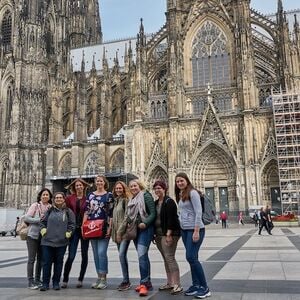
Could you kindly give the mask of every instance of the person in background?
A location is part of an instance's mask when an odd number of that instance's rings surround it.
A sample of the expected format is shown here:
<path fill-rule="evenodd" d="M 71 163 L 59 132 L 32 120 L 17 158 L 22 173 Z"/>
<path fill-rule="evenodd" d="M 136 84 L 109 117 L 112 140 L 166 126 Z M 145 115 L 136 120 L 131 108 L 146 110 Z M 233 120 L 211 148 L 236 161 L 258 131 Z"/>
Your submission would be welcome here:
<path fill-rule="evenodd" d="M 190 265 L 192 280 L 192 285 L 185 292 L 185 296 L 194 296 L 200 299 L 211 296 L 210 290 L 209 290 L 203 268 L 199 260 L 198 255 L 200 248 L 205 236 L 205 227 L 202 220 L 202 208 L 200 196 L 191 183 L 186 173 L 178 173 L 175 178 L 175 191 L 176 201 L 178 202 L 179 210 L 179 218 L 181 229 L 181 235 L 186 251 L 186 259 Z"/>
<path fill-rule="evenodd" d="M 20 221 L 20 217 L 16 217 L 16 221 L 15 226 L 13 231 L 14 235 L 15 239 L 17 235 L 17 228 Z"/>
<path fill-rule="evenodd" d="M 253 216 L 253 220 L 256 228 L 258 225 L 259 221 L 259 217 L 257 211 L 255 209 Z"/>
<path fill-rule="evenodd" d="M 175 253 L 177 248 L 177 244 L 180 237 L 180 226 L 178 218 L 176 202 L 167 195 L 167 186 L 165 182 L 158 179 L 154 184 L 153 187 L 155 193 L 158 198 L 155 202 L 156 209 L 155 232 L 155 239 L 156 245 L 163 258 L 167 277 L 167 283 L 160 286 L 159 290 L 170 290 L 170 293 L 174 295 L 181 293 L 183 289 L 180 283 L 180 276 L 178 264 L 175 257 Z"/>
<path fill-rule="evenodd" d="M 268 224 L 268 220 L 266 211 L 262 207 L 259 214 L 260 214 L 260 223 L 259 230 L 258 234 L 261 235 L 262 228 L 265 227 L 265 228 L 269 235 L 273 235 L 272 234 L 269 229 Z"/>
<path fill-rule="evenodd" d="M 150 245 L 154 235 L 154 223 L 156 215 L 154 199 L 150 193 L 146 191 L 144 186 L 139 180 L 135 179 L 130 181 L 129 186 L 130 191 L 133 196 L 133 198 L 129 200 L 126 215 L 132 220 L 138 216 L 139 219 L 137 235 L 136 239 L 134 240 L 134 244 L 138 254 L 139 267 L 140 273 L 140 284 L 134 290 L 139 293 L 140 296 L 147 296 L 149 290 L 153 289 L 151 281 L 150 270 L 150 263 L 148 253 Z M 122 232 L 120 230 L 118 234 L 122 236 Z M 127 223 L 126 219 L 123 224 Z M 126 227 L 122 226 L 120 227 L 124 228 Z"/>
<path fill-rule="evenodd" d="M 118 231 L 124 220 L 126 216 L 126 211 L 128 202 L 131 196 L 128 188 L 126 184 L 121 181 L 117 181 L 113 189 L 113 195 L 115 202 L 113 213 L 112 229 L 111 233 L 112 239 L 117 245 L 118 250 L 119 254 L 119 259 L 123 276 L 123 280 L 118 287 L 118 291 L 124 291 L 130 289 L 131 285 L 129 278 L 128 263 L 127 255 L 128 249 L 130 242 L 129 240 L 122 239 L 121 236 L 118 236 Z"/>
<path fill-rule="evenodd" d="M 108 259 L 107 252 L 111 231 L 112 217 L 114 205 L 114 199 L 112 193 L 108 192 L 109 184 L 105 176 L 97 175 L 95 179 L 96 190 L 88 195 L 86 202 L 86 210 L 83 219 L 83 224 L 87 219 L 92 220 L 105 220 L 107 224 L 106 236 L 102 238 L 96 238 L 91 240 L 91 243 L 93 251 L 94 261 L 97 274 L 98 277 L 95 283 L 93 283 L 91 287 L 97 289 L 103 289 L 107 288 Z"/>
<path fill-rule="evenodd" d="M 241 212 L 239 212 L 238 219 L 238 223 L 244 225 L 243 217 L 243 213 Z"/>
<path fill-rule="evenodd" d="M 271 209 L 267 204 L 266 208 L 265 213 L 266 211 L 267 219 L 267 227 L 269 228 L 269 232 L 271 232 L 274 227 L 272 220 L 271 213 Z"/>
<path fill-rule="evenodd" d="M 220 214 L 220 218 L 222 223 L 222 228 L 227 228 L 227 215 L 225 211 L 224 211 Z"/>
<path fill-rule="evenodd" d="M 64 268 L 63 277 L 62 288 L 67 288 L 70 273 L 72 266 L 74 260 L 76 255 L 79 242 L 80 240 L 81 246 L 81 266 L 77 284 L 76 285 L 77 288 L 81 288 L 85 273 L 87 268 L 88 262 L 88 256 L 89 240 L 83 239 L 81 232 L 81 227 L 86 205 L 86 190 L 89 185 L 87 182 L 80 178 L 76 178 L 67 188 L 71 191 L 71 195 L 66 197 L 66 206 L 72 210 L 75 216 L 76 226 L 75 230 L 70 240 L 68 248 L 68 257 L 65 264 Z"/>
<path fill-rule="evenodd" d="M 40 222 L 43 218 L 48 209 L 51 207 L 52 200 L 52 194 L 48 188 L 44 188 L 37 194 L 37 201 L 31 205 L 27 212 L 25 216 L 24 221 L 29 224 L 28 232 L 26 242 L 28 253 L 27 271 L 28 285 L 28 289 L 38 289 L 41 284 L 40 276 L 41 278 L 41 268 L 42 252 L 41 245 L 40 226 Z M 35 265 L 35 273 L 34 270 L 34 263 Z"/>

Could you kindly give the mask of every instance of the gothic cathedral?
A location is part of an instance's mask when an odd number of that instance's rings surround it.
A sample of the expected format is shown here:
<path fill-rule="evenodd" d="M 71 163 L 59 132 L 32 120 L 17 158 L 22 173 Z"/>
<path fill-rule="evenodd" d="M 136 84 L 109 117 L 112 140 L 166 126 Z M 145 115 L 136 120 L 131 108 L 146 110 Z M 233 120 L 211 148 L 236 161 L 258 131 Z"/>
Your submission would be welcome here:
<path fill-rule="evenodd" d="M 296 15 L 292 25 L 279 0 L 275 17 L 268 17 L 250 8 L 250 0 L 166 0 L 166 21 L 157 33 L 146 35 L 142 20 L 137 36 L 131 39 L 103 42 L 98 0 L 50 0 L 0 0 L 0 124 L 1 128 L 0 173 L 0 206 L 22 208 L 34 201 L 38 190 L 45 185 L 57 191 L 62 189 L 71 179 L 80 176 L 90 181 L 98 173 L 105 174 L 112 183 L 119 179 L 127 180 L 137 176 L 150 187 L 154 180 L 160 178 L 168 181 L 172 195 L 176 172 L 183 171 L 187 173 L 196 187 L 202 190 L 214 201 L 217 211 L 226 210 L 233 216 L 253 205 L 267 205 L 280 206 L 279 178 L 272 106 L 272 92 L 281 89 L 300 90 L 300 28 Z"/>

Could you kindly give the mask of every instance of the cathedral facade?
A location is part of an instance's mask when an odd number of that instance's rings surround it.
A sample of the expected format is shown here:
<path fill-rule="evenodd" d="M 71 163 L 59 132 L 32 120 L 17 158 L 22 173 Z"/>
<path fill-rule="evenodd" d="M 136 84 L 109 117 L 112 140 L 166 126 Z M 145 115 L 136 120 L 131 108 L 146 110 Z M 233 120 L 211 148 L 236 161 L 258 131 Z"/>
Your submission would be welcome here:
<path fill-rule="evenodd" d="M 227 210 L 231 214 L 247 210 L 249 206 L 270 204 L 280 207 L 279 179 L 272 107 L 272 91 L 280 89 L 300 90 L 300 28 L 296 17 L 291 31 L 280 0 L 276 17 L 272 19 L 250 8 L 250 0 L 167 0 L 166 22 L 157 33 L 146 35 L 142 21 L 136 38 L 106 43 L 102 43 L 98 1 L 46 1 L 38 0 L 30 2 L 5 0 L 0 3 L 1 47 L 0 65 L 1 133 L 0 173 L 1 177 L 0 205 L 22 207 L 33 201 L 37 190 L 44 185 L 59 191 L 73 178 L 80 176 L 90 181 L 98 173 L 105 174 L 112 183 L 119 178 L 126 180 L 137 176 L 149 186 L 158 178 L 167 180 L 172 195 L 176 173 L 183 171 L 187 173 L 196 187 L 202 190 L 214 201 L 217 211 Z"/>

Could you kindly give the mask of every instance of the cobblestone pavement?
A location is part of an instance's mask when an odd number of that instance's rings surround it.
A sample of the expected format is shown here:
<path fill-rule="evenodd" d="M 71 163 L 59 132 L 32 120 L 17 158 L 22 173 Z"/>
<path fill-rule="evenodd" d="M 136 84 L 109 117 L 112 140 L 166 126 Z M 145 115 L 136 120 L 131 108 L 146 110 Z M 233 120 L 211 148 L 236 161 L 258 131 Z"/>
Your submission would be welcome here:
<path fill-rule="evenodd" d="M 200 256 L 203 263 L 212 295 L 209 299 L 216 300 L 233 300 L 237 299 L 250 300 L 293 300 L 300 299 L 300 228 L 274 228 L 273 235 L 269 236 L 265 231 L 260 237 L 253 226 L 247 225 L 243 226 L 233 225 L 228 229 L 222 229 L 217 225 L 209 225 L 207 228 L 205 241 L 200 251 Z M 27 290 L 26 270 L 27 252 L 25 242 L 13 237 L 0 237 L 0 300 L 37 299 L 47 300 L 52 299 L 108 299 L 112 300 L 121 299 L 140 299 L 133 289 L 125 292 L 120 292 L 115 289 L 121 280 L 121 275 L 116 246 L 112 241 L 109 247 L 109 276 L 108 281 L 109 285 L 106 290 L 94 290 L 89 287 L 95 279 L 95 273 L 91 246 L 89 252 L 89 264 L 83 289 L 75 289 L 76 279 L 79 272 L 80 263 L 79 258 L 75 260 L 68 289 L 57 291 L 51 290 L 44 292 Z M 166 292 L 158 292 L 158 286 L 165 282 L 165 273 L 161 257 L 155 245 L 151 245 L 150 255 L 151 263 L 151 272 L 154 288 L 146 299 L 156 300 L 165 299 L 184 299 L 193 298 L 182 295 L 172 296 Z M 185 260 L 185 250 L 180 241 L 177 252 L 177 257 L 181 272 L 182 285 L 187 288 L 191 281 L 189 267 Z M 137 261 L 137 254 L 132 244 L 129 249 L 129 256 L 130 274 L 133 285 L 138 284 L 139 275 Z"/>

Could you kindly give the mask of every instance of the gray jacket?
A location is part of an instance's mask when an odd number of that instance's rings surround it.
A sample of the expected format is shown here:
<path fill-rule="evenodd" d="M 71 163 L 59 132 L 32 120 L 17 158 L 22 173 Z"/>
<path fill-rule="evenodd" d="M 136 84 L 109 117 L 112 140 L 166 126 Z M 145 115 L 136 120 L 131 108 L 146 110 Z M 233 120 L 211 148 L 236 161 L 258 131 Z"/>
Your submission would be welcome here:
<path fill-rule="evenodd" d="M 190 200 L 184 201 L 184 202 L 180 199 L 179 204 L 178 202 L 179 213 L 179 217 L 180 225 L 183 230 L 192 230 L 197 226 L 200 228 L 205 228 L 204 224 L 202 220 L 202 210 L 201 201 L 199 193 L 195 190 L 191 190 L 190 195 Z"/>
<path fill-rule="evenodd" d="M 48 229 L 46 233 L 42 238 L 41 245 L 53 247 L 60 247 L 68 245 L 69 241 L 66 237 L 66 232 L 73 232 L 75 228 L 75 216 L 72 210 L 66 207 L 59 209 L 53 205 L 47 212 L 44 219 L 40 222 L 40 229 L 44 228 Z"/>

